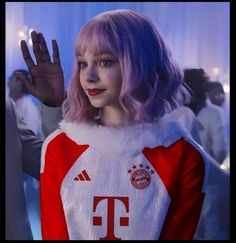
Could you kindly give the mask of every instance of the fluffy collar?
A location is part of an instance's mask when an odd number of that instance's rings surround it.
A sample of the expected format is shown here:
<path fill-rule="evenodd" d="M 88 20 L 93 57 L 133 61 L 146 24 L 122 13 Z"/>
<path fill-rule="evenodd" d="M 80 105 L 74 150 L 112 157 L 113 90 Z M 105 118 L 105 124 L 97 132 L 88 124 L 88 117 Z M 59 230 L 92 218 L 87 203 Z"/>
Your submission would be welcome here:
<path fill-rule="evenodd" d="M 158 124 L 153 124 L 147 123 L 131 125 L 124 127 L 119 128 L 97 125 L 92 125 L 85 123 L 78 123 L 66 122 L 63 120 L 59 125 L 61 131 L 66 133 L 67 136 L 78 144 L 88 144 L 92 147 L 100 150 L 105 152 L 116 153 L 134 153 L 132 154 L 140 153 L 145 146 L 150 148 L 155 147 L 161 145 L 168 147 L 182 137 L 189 137 L 187 134 L 177 123 L 172 121 L 168 122 L 162 122 Z"/>

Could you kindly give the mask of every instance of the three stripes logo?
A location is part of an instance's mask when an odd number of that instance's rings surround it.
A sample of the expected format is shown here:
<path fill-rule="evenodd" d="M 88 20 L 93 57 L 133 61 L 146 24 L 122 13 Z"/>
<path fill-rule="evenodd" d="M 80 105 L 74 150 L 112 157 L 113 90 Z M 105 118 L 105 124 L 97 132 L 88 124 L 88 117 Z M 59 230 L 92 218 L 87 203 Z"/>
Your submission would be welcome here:
<path fill-rule="evenodd" d="M 82 172 L 77 175 L 74 179 L 76 181 L 91 181 L 90 177 L 89 176 L 86 171 L 87 170 L 83 170 Z"/>

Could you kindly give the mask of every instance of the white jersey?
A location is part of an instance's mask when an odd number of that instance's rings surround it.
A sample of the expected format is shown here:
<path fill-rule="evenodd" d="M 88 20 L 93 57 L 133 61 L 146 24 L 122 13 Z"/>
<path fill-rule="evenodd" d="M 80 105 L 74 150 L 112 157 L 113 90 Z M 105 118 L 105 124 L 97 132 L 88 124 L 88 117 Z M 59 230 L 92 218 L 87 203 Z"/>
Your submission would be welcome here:
<path fill-rule="evenodd" d="M 99 240 L 141 240 L 170 239 L 192 239 L 196 229 L 203 201 L 207 167 L 202 156 L 203 154 L 200 148 L 182 134 L 177 128 L 172 125 L 156 126 L 148 124 L 136 125 L 124 128 L 111 128 L 62 122 L 61 127 L 48 137 L 44 143 L 42 152 L 41 175 L 41 197 L 42 231 L 43 239 Z"/>

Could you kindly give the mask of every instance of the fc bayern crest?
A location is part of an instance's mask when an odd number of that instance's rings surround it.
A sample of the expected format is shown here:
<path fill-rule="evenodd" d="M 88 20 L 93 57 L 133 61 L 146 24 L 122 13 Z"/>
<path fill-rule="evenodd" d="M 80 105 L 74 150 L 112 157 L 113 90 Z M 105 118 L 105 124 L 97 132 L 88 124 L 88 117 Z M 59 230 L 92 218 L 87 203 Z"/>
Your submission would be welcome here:
<path fill-rule="evenodd" d="M 151 167 L 147 166 L 143 165 L 144 164 L 140 164 L 138 165 L 133 165 L 128 171 L 129 174 L 131 174 L 131 177 L 130 177 L 132 185 L 136 188 L 139 189 L 143 189 L 149 186 L 151 182 L 151 176 L 154 172 L 155 171 L 149 168 Z"/>

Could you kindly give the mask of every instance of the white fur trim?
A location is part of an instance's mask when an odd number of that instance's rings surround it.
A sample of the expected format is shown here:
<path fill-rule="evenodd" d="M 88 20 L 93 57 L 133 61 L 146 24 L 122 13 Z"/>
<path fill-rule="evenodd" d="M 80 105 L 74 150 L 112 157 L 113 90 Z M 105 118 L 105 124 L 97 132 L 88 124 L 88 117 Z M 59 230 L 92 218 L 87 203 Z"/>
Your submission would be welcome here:
<path fill-rule="evenodd" d="M 114 153 L 131 153 L 136 154 L 141 152 L 144 147 L 148 147 L 152 148 L 161 145 L 167 147 L 169 146 L 182 137 L 186 137 L 187 135 L 180 127 L 176 122 L 166 122 L 163 124 L 149 124 L 147 123 L 131 125 L 124 127 L 119 128 L 97 125 L 92 125 L 84 123 L 76 123 L 66 122 L 63 120 L 59 125 L 61 130 L 66 133 L 67 136 L 78 144 L 88 144 L 92 147 L 96 148 L 105 152 Z"/>

